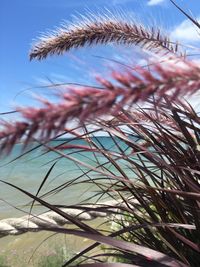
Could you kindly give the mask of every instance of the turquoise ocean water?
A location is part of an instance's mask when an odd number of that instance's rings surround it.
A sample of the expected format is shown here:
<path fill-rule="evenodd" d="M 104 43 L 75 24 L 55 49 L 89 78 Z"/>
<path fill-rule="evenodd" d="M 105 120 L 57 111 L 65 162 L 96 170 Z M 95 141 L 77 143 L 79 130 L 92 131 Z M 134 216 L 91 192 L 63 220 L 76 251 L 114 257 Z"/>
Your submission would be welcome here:
<path fill-rule="evenodd" d="M 34 149 L 27 153 L 22 156 L 22 144 L 17 144 L 9 156 L 1 155 L 0 160 L 0 179 L 13 184 L 35 195 L 46 174 L 54 163 L 56 163 L 43 187 L 39 195 L 40 196 L 61 185 L 81 176 L 80 181 L 88 178 L 86 172 L 89 168 L 79 165 L 74 162 L 59 155 L 55 152 L 50 152 L 42 146 L 35 148 L 39 144 L 33 143 L 27 150 Z M 40 232 L 30 232 L 14 236 L 11 235 L 0 238 L 0 255 L 6 255 L 9 259 L 10 266 L 20 267 L 25 266 L 35 267 L 34 262 L 53 251 L 55 252 L 55 246 L 70 252 L 76 253 L 92 243 L 86 239 L 83 240 L 78 237 L 59 234 L 55 235 L 47 231 Z M 0 219 L 9 218 L 21 217 L 30 212 L 30 198 L 10 186 L 6 185 L 0 182 Z M 69 186 L 56 194 L 52 194 L 44 198 L 48 203 L 67 205 L 76 204 L 96 194 L 98 188 L 93 184 L 94 178 L 102 178 L 102 174 L 94 172 L 89 173 L 92 183 L 82 183 L 77 185 Z M 105 164 L 108 160 L 100 154 L 89 152 L 81 152 L 74 149 L 69 150 L 62 150 L 61 152 L 69 155 L 84 163 L 94 167 L 100 164 Z M 116 138 L 114 142 L 110 137 L 96 137 L 92 139 L 98 146 L 113 152 L 113 153 L 120 152 L 116 142 L 124 152 L 130 155 L 131 149 Z M 135 173 L 128 164 L 122 160 L 117 160 L 117 162 L 123 169 L 130 179 L 135 179 Z M 66 142 L 72 144 L 86 145 L 85 141 L 68 139 L 66 140 L 52 141 L 47 145 L 54 147 Z M 38 214 L 47 210 L 43 207 L 33 205 L 32 214 Z M 120 175 L 112 163 L 107 163 L 106 168 L 113 174 Z M 102 224 L 102 218 L 98 220 L 86 222 L 96 227 Z M 138 160 L 133 154 L 132 159 Z M 109 223 L 104 227 L 110 227 Z M 33 256 L 31 262 L 28 260 Z M 109 180 L 106 177 L 105 183 Z M 91 202 L 95 201 L 94 197 Z M 105 199 L 100 200 L 105 201 Z"/>
<path fill-rule="evenodd" d="M 17 144 L 9 156 L 2 156 L 0 160 L 0 179 L 13 184 L 24 189 L 35 195 L 41 183 L 51 166 L 56 162 L 56 164 L 43 187 L 39 195 L 45 194 L 52 189 L 65 183 L 72 179 L 82 175 L 81 179 L 85 179 L 84 171 L 88 170 L 87 168 L 79 166 L 71 160 L 64 158 L 60 158 L 58 154 L 54 152 L 49 152 L 42 146 L 35 149 L 30 152 L 20 156 L 22 153 L 22 144 Z M 23 215 L 23 213 L 14 207 L 16 207 L 28 211 L 30 207 L 24 207 L 24 204 L 29 203 L 31 199 L 17 190 L 2 183 L 0 185 L 0 218 L 3 218 Z M 51 203 L 68 205 L 78 203 L 83 200 L 86 199 L 95 193 L 97 189 L 93 184 L 79 184 L 81 185 L 71 186 L 64 189 L 59 193 L 45 197 L 44 200 L 45 200 Z M 69 155 L 85 163 L 95 167 L 96 161 L 92 152 L 78 152 L 74 150 L 65 150 L 61 153 L 71 154 Z M 116 145 L 110 137 L 96 137 L 94 140 L 98 146 L 103 146 L 107 149 L 117 151 Z M 52 141 L 48 145 L 53 147 L 65 142 L 66 141 L 70 144 L 84 144 L 84 141 L 80 140 L 73 141 L 69 139 L 67 140 Z M 104 157 L 96 155 L 100 163 L 104 163 L 106 160 Z M 29 150 L 39 145 L 35 143 L 25 150 Z M 126 150 L 126 144 L 120 145 Z M 99 175 L 94 173 L 90 177 L 97 176 Z"/>

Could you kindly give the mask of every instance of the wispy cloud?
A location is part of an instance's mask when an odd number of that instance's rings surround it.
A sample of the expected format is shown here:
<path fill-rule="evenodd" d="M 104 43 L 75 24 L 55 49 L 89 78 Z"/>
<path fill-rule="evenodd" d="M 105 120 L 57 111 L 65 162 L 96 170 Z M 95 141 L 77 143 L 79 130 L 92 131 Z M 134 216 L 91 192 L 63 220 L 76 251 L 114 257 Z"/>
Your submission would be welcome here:
<path fill-rule="evenodd" d="M 156 5 L 158 5 L 164 2 L 166 0 L 149 0 L 147 4 L 147 5 L 151 6 Z"/>
<path fill-rule="evenodd" d="M 199 42 L 200 40 L 200 31 L 198 31 L 197 27 L 193 24 L 192 23 L 192 22 L 188 20 L 184 20 L 184 21 L 175 27 L 171 34 L 171 38 L 175 40 L 177 40 L 189 43 Z M 200 22 L 200 16 L 196 19 Z"/>

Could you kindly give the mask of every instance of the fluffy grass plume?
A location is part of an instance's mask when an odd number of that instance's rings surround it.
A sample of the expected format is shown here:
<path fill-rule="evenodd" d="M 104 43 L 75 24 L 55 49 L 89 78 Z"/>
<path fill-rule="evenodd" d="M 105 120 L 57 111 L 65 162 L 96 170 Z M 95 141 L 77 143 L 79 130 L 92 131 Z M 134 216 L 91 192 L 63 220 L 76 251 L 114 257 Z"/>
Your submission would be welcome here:
<path fill-rule="evenodd" d="M 63 92 L 60 102 L 56 104 L 44 100 L 41 108 L 28 107 L 20 110 L 23 118 L 23 122 L 9 123 L 4 123 L 4 127 L 0 134 L 1 143 L 0 148 L 1 152 L 10 152 L 16 142 L 23 138 L 26 144 L 31 140 L 36 140 L 47 149 L 57 154 L 59 158 L 66 158 L 75 162 L 82 172 L 81 175 L 54 188 L 39 197 L 38 194 L 47 180 L 48 175 L 43 179 L 36 195 L 31 194 L 21 188 L 3 181 L 29 197 L 33 200 L 32 209 L 36 201 L 40 204 L 72 222 L 75 228 L 68 228 L 58 225 L 41 228 L 52 232 L 70 234 L 93 240 L 93 244 L 87 247 L 69 260 L 63 263 L 63 267 L 70 266 L 78 259 L 85 266 L 101 267 L 105 266 L 144 267 L 200 267 L 200 261 L 200 185 L 199 173 L 200 155 L 200 116 L 183 98 L 199 92 L 200 86 L 200 69 L 197 64 L 179 56 L 178 45 L 171 42 L 155 28 L 149 29 L 134 22 L 129 22 L 106 16 L 91 19 L 85 18 L 83 22 L 62 28 L 51 34 L 44 37 L 31 49 L 30 58 L 42 59 L 53 54 L 61 54 L 70 49 L 92 44 L 113 42 L 121 44 L 133 44 L 150 50 L 157 55 L 174 54 L 173 61 L 162 64 L 155 62 L 153 70 L 138 67 L 130 71 L 121 72 L 117 71 L 112 73 L 112 79 L 98 77 L 100 88 L 87 87 L 79 88 L 72 87 Z M 53 205 L 45 201 L 43 197 L 57 194 L 70 186 L 85 183 L 95 185 L 97 189 L 95 195 L 86 200 L 91 204 L 95 201 L 107 197 L 121 201 L 125 204 L 112 212 L 115 228 L 105 232 L 81 222 L 60 210 L 66 205 Z M 71 145 L 69 139 L 56 147 L 52 147 L 42 141 L 47 141 L 52 137 L 69 132 L 65 124 L 75 118 L 78 120 L 83 134 L 77 134 L 76 129 L 69 131 L 78 139 L 84 141 L 85 145 Z M 115 146 L 115 151 L 111 148 L 107 149 L 93 134 L 104 131 Z M 81 161 L 75 156 L 83 152 L 93 154 L 93 165 L 88 163 L 88 157 Z M 100 244 L 106 245 L 105 249 L 98 254 L 94 252 L 87 254 Z M 180 9 L 198 28 L 198 23 Z M 94 211 L 94 207 L 89 208 L 80 203 L 81 207 L 86 210 Z M 109 207 L 102 205 L 101 212 L 107 212 Z M 91 124 L 96 127 L 94 131 L 88 129 Z M 68 152 L 73 148 L 79 152 Z M 148 107 L 138 105 L 146 103 Z M 113 259 L 119 262 L 109 262 Z M 77 204 L 72 208 L 78 208 Z M 34 230 L 29 228 L 25 231 Z"/>
<path fill-rule="evenodd" d="M 150 101 L 151 97 L 154 96 L 158 104 L 164 97 L 168 96 L 169 100 L 179 99 L 184 96 L 195 94 L 199 90 L 200 84 L 200 69 L 197 64 L 190 62 L 184 61 L 181 66 L 178 64 L 172 63 L 164 66 L 156 64 L 152 73 L 148 70 L 137 68 L 137 72 L 113 72 L 112 75 L 115 81 L 114 83 L 99 77 L 100 89 L 90 87 L 74 88 L 66 89 L 60 97 L 60 102 L 56 103 L 52 103 L 47 100 L 43 101 L 43 107 L 37 108 L 31 107 L 19 109 L 24 121 L 21 122 L 9 123 L 4 122 L 4 128 L 0 133 L 1 142 L 0 147 L 1 151 L 5 151 L 10 152 L 14 144 L 24 138 L 26 144 L 37 134 L 43 141 L 65 130 L 66 123 L 73 119 L 77 119 L 81 123 L 87 122 L 102 115 L 111 115 L 116 116 L 123 106 L 129 106 L 146 101 Z"/>
<path fill-rule="evenodd" d="M 73 48 L 78 48 L 86 45 L 107 44 L 111 42 L 119 44 L 137 45 L 146 49 L 157 52 L 178 54 L 178 42 L 171 42 L 168 36 L 163 35 L 159 30 L 154 27 L 150 28 L 146 27 L 139 23 L 134 21 L 133 19 L 128 21 L 124 18 L 116 17 L 110 14 L 106 15 L 88 16 L 78 22 L 68 25 L 64 25 L 51 33 L 44 34 L 33 46 L 30 52 L 30 59 L 43 59 L 50 55 L 56 54 L 58 55 L 68 51 Z"/>

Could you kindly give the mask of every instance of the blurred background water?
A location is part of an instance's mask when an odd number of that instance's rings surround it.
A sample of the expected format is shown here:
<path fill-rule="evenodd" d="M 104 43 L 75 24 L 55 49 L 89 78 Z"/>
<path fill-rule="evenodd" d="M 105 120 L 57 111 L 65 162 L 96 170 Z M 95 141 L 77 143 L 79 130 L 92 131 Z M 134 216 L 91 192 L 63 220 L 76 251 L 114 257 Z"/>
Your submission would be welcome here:
<path fill-rule="evenodd" d="M 17 144 L 9 156 L 1 157 L 0 164 L 0 179 L 13 184 L 35 195 L 39 187 L 45 176 L 53 164 L 56 163 L 42 189 L 39 195 L 46 193 L 52 189 L 61 185 L 77 177 L 81 176 L 80 180 L 84 180 L 87 176 L 83 174 L 89 169 L 61 156 L 53 151 L 49 151 L 43 146 L 33 143 L 30 147 L 26 148 L 26 151 L 22 151 L 22 144 Z M 23 215 L 23 213 L 11 206 L 19 207 L 28 212 L 30 207 L 29 205 L 26 209 L 23 205 L 29 203 L 31 199 L 16 189 L 2 183 L 0 185 L 0 218 L 4 218 Z M 44 198 L 47 201 L 51 203 L 62 204 L 66 205 L 75 204 L 93 195 L 97 189 L 95 185 L 83 183 L 79 185 L 67 187 L 58 193 Z M 106 158 L 99 154 L 95 153 L 96 159 L 93 152 L 81 152 L 76 149 L 72 149 L 68 150 L 60 150 L 61 153 L 70 155 L 80 161 L 91 166 L 96 166 L 100 163 L 107 162 Z M 100 146 L 113 151 L 119 150 L 113 140 L 109 137 L 95 137 L 93 141 L 100 147 Z M 67 140 L 51 141 L 47 146 L 54 147 L 66 142 L 70 144 L 86 145 L 83 140 L 74 140 L 69 139 Z M 90 177 L 100 177 L 101 175 L 94 172 L 90 172 Z M 106 164 L 107 168 L 114 170 L 112 164 Z M 119 145 L 125 150 L 127 145 L 121 144 Z M 119 144 L 120 140 L 116 140 Z"/>
<path fill-rule="evenodd" d="M 62 157 L 57 153 L 46 148 L 43 145 L 39 146 L 38 143 L 33 143 L 24 151 L 22 151 L 22 144 L 17 144 L 8 156 L 2 155 L 0 161 L 0 179 L 15 185 L 35 195 L 46 174 L 54 163 L 56 163 L 44 185 L 39 195 L 40 196 L 61 185 L 68 182 L 73 179 L 80 177 L 78 181 L 88 179 L 87 171 L 90 169 L 85 166 L 82 166 L 69 159 Z M 0 257 L 5 255 L 11 266 L 19 267 L 26 266 L 35 267 L 34 262 L 54 251 L 55 246 L 61 249 L 66 249 L 71 253 L 76 253 L 92 242 L 88 240 L 83 240 L 77 237 L 59 234 L 51 237 L 52 233 L 43 231 L 36 233 L 27 233 L 17 236 L 7 236 L 0 239 Z M 16 189 L 6 184 L 0 183 L 0 219 L 7 218 L 20 217 L 30 210 L 31 199 Z M 55 194 L 51 194 L 43 199 L 50 203 L 66 205 L 76 204 L 96 194 L 98 187 L 92 183 L 82 183 L 67 187 Z M 113 165 L 102 154 L 82 151 L 78 149 L 58 150 L 64 154 L 73 157 L 77 160 L 92 167 L 96 167 L 100 164 L 106 163 L 107 171 L 113 174 L 121 175 Z M 114 152 L 120 152 L 118 146 L 123 150 L 125 154 L 130 154 L 131 148 L 117 138 L 113 139 L 105 135 L 100 137 L 95 137 L 91 140 L 100 148 Z M 78 140 L 67 139 L 63 140 L 52 141 L 47 145 L 50 147 L 55 147 L 64 143 L 80 145 L 88 145 L 84 140 Z M 131 179 L 136 177 L 126 161 L 120 160 L 116 160 Z M 94 178 L 103 178 L 103 174 L 94 172 L 88 172 L 92 182 Z M 44 207 L 34 206 L 32 213 L 37 214 L 46 210 Z M 97 219 L 88 223 L 96 228 L 98 225 L 102 224 L 102 219 Z M 33 261 L 29 262 L 29 260 L 33 253 Z M 104 227 L 109 227 L 109 224 L 105 224 Z M 94 201 L 98 198 L 93 198 Z M 30 204 L 25 206 L 28 202 Z"/>
<path fill-rule="evenodd" d="M 54 163 L 56 163 L 42 189 L 39 195 L 41 196 L 52 189 L 80 176 L 79 182 L 89 177 L 84 173 L 89 169 L 59 155 L 55 152 L 49 150 L 43 146 L 38 147 L 38 143 L 33 143 L 24 151 L 22 151 L 22 144 L 17 144 L 8 156 L 2 155 L 0 161 L 0 179 L 13 184 L 35 195 L 46 174 Z M 27 233 L 17 236 L 7 236 L 0 239 L 0 257 L 5 256 L 11 266 L 19 267 L 26 266 L 35 267 L 34 262 L 50 253 L 55 252 L 55 246 L 60 249 L 65 249 L 70 253 L 75 253 L 92 242 L 88 240 L 83 240 L 77 237 L 58 234 L 49 238 L 53 234 L 45 231 L 35 233 Z M 20 217 L 30 210 L 30 205 L 24 206 L 25 204 L 30 203 L 31 199 L 16 189 L 0 182 L 0 219 L 7 218 Z M 58 193 L 44 198 L 49 203 L 68 205 L 78 203 L 90 197 L 96 193 L 97 188 L 94 184 L 83 183 L 76 185 L 67 187 Z M 79 161 L 94 167 L 101 163 L 105 163 L 107 159 L 98 153 L 86 152 L 81 152 L 77 149 L 70 149 L 68 150 L 58 150 L 62 153 L 74 157 Z M 111 138 L 107 137 L 96 137 L 92 140 L 100 147 L 114 151 L 118 150 L 117 146 Z M 80 145 L 87 145 L 83 140 L 76 140 L 69 139 L 49 142 L 48 147 L 55 147 L 64 143 Z M 37 214 L 45 210 L 43 207 L 35 206 L 32 213 Z M 102 175 L 91 171 L 89 174 L 91 178 L 100 177 Z M 88 223 L 96 226 L 103 222 L 96 220 Z M 110 164 L 105 165 L 111 170 L 114 168 Z M 29 260 L 33 253 L 34 257 L 30 263 Z M 122 148 L 126 149 L 126 144 L 121 144 Z M 114 140 L 119 144 L 120 140 Z"/>

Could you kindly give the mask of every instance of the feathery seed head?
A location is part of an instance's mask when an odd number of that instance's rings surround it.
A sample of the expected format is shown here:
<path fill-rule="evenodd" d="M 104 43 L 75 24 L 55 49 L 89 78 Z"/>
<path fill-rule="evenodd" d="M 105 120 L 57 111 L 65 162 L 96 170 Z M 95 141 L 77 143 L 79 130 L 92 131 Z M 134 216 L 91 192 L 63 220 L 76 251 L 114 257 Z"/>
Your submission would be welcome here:
<path fill-rule="evenodd" d="M 0 150 L 5 150 L 8 146 L 10 150 L 14 144 L 24 136 L 26 144 L 35 133 L 39 134 L 42 140 L 46 140 L 51 136 L 57 134 L 65 129 L 66 123 L 73 119 L 78 119 L 80 123 L 90 121 L 102 115 L 116 115 L 127 106 L 143 101 L 149 101 L 153 94 L 157 103 L 167 96 L 170 102 L 176 98 L 193 94 L 199 90 L 200 86 L 200 67 L 194 63 L 186 62 L 181 66 L 174 64 L 169 66 L 156 64 L 154 68 L 155 72 L 150 73 L 147 69 L 137 68 L 137 73 L 131 72 L 120 73 L 118 72 L 113 72 L 114 83 L 105 79 L 99 79 L 100 84 L 103 86 L 103 90 L 91 87 L 75 88 L 73 87 L 60 95 L 61 101 L 57 103 L 51 103 L 47 101 L 42 101 L 42 108 L 27 108 L 19 109 L 25 121 L 12 124 L 5 124 L 3 129 L 0 133 L 0 139 L 3 140 L 0 146 Z"/>
<path fill-rule="evenodd" d="M 65 25 L 50 34 L 43 35 L 30 51 L 30 58 L 31 60 L 35 58 L 40 60 L 45 58 L 49 55 L 57 54 L 59 55 L 70 50 L 70 49 L 75 48 L 82 47 L 86 45 L 101 44 L 106 44 L 112 42 L 119 44 L 137 45 L 148 50 L 165 53 L 171 53 L 176 54 L 178 51 L 178 47 L 177 43 L 171 43 L 168 37 L 162 35 L 158 29 L 144 27 L 142 24 L 113 16 L 104 14 L 104 16 L 101 15 L 97 16 L 85 17 L 79 22 L 69 25 Z"/>

